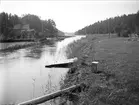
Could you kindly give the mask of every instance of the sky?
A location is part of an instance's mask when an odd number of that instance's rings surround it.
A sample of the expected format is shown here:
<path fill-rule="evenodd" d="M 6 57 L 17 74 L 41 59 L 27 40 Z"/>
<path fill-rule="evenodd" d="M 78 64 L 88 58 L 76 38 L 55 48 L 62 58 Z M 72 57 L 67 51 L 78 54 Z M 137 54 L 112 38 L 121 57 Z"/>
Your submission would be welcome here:
<path fill-rule="evenodd" d="M 53 19 L 56 23 L 56 27 L 60 30 L 64 32 L 74 32 L 86 26 L 94 23 L 101 20 L 104 20 L 111 17 L 120 16 L 124 14 L 128 14 L 135 13 L 139 10 L 139 0 L 80 0 L 55 0 L 0 0 L 0 12 L 5 12 L 9 13 L 16 14 L 19 16 L 23 16 L 23 14 L 32 14 L 37 15 L 42 19 Z"/>

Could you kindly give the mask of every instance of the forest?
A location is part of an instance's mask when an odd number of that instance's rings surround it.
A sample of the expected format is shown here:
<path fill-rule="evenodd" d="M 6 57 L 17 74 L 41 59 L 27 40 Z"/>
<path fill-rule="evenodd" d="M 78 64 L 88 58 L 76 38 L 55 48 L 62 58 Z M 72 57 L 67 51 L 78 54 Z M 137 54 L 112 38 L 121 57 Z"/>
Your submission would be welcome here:
<path fill-rule="evenodd" d="M 139 34 L 139 10 L 138 12 L 134 14 L 130 14 L 126 15 L 125 14 L 121 16 L 118 16 L 104 20 L 105 21 L 100 21 L 96 22 L 93 24 L 87 26 L 75 32 L 75 34 L 83 35 L 84 34 L 102 34 L 113 33 L 117 33 L 118 36 L 128 37 L 130 35 L 128 34 L 134 33 Z"/>
<path fill-rule="evenodd" d="M 1 13 L 0 14 L 0 40 L 6 40 L 11 39 L 20 38 L 21 34 L 21 30 L 17 29 L 15 31 L 14 27 L 17 25 L 18 26 L 30 25 L 29 26 L 30 31 L 32 28 L 35 32 L 34 37 L 36 38 L 34 39 L 44 38 L 49 36 L 50 37 L 54 37 L 60 34 L 57 33 L 63 34 L 65 34 L 56 28 L 56 24 L 54 20 L 51 19 L 45 20 L 40 19 L 40 17 L 36 15 L 30 14 L 25 14 L 21 16 L 23 17 L 20 17 L 15 14 L 14 15 L 3 12 Z M 26 33 L 28 33 L 27 31 Z"/>

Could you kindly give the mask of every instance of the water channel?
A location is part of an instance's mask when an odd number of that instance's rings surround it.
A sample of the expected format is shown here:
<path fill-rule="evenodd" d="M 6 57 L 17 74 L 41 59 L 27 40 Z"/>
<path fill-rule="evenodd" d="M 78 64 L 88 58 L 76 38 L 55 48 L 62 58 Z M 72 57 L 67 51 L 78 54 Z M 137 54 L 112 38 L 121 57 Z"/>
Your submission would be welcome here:
<path fill-rule="evenodd" d="M 45 64 L 46 65 L 58 62 L 63 62 L 67 60 L 67 56 L 66 52 L 67 48 L 67 45 L 81 38 L 83 36 L 75 36 L 77 37 L 72 37 L 64 39 L 65 40 L 55 42 L 51 45 L 43 44 L 44 45 L 39 45 L 26 48 L 10 52 L 11 51 L 5 52 L 0 52 L 0 104 L 6 105 L 11 104 L 16 104 L 42 95 L 58 90 L 60 85 L 59 85 L 61 80 L 63 79 L 68 69 L 69 68 L 45 68 Z M 5 48 L 3 47 L 13 44 L 11 43 L 0 43 L 0 48 Z"/>

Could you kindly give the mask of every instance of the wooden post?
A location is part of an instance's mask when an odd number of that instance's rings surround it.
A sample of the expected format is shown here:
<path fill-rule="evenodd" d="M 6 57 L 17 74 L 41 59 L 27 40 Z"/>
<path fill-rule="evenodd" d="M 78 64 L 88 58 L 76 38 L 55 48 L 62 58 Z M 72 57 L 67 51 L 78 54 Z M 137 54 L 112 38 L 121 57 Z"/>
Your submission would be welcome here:
<path fill-rule="evenodd" d="M 47 101 L 55 98 L 60 96 L 65 93 L 72 91 L 78 88 L 84 84 L 77 84 L 79 85 L 74 85 L 68 88 L 61 90 L 58 91 L 53 93 L 42 96 L 28 101 L 17 104 L 19 105 L 34 105 L 43 103 Z"/>
<path fill-rule="evenodd" d="M 99 62 L 95 61 L 93 61 L 91 66 L 92 72 L 97 72 L 97 66 Z"/>

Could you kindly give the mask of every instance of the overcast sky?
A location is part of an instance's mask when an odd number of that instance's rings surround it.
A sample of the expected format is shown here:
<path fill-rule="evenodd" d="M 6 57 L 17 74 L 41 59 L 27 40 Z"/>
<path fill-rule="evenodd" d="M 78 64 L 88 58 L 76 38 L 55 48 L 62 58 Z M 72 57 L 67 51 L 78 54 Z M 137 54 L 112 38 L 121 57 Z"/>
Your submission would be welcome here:
<path fill-rule="evenodd" d="M 137 0 L 113 0 L 90 0 L 78 1 L 80 0 L 60 1 L 56 0 L 58 1 L 51 0 L 53 1 L 43 0 L 28 0 L 30 1 L 24 0 L 0 0 L 0 12 L 6 12 L 14 14 L 17 14 L 18 16 L 22 16 L 22 14 L 28 14 L 28 13 L 37 15 L 41 17 L 41 19 L 47 19 L 51 18 L 52 19 L 56 22 L 57 28 L 65 32 L 72 32 L 77 31 L 77 30 L 82 28 L 87 25 L 93 24 L 95 22 L 106 19 L 107 18 L 125 14 L 136 13 L 139 9 L 139 1 Z"/>

